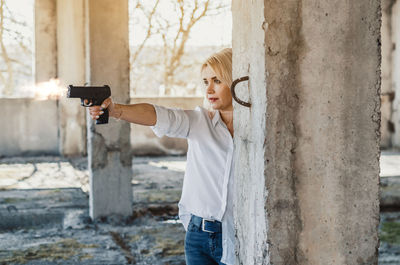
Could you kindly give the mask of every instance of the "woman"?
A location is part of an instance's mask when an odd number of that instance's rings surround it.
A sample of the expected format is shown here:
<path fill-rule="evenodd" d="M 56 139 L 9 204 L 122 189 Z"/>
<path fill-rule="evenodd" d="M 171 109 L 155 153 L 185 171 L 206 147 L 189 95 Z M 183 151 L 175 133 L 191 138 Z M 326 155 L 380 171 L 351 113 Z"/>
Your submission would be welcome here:
<path fill-rule="evenodd" d="M 183 184 L 182 194 L 179 203 L 179 217 L 186 231 L 185 242 L 185 253 L 187 265 L 226 264 L 234 264 L 235 256 L 233 213 L 233 198 L 233 109 L 230 88 L 232 81 L 232 49 L 227 48 L 210 56 L 201 67 L 201 74 L 206 90 L 206 97 L 210 104 L 211 111 L 199 106 L 194 110 L 173 109 L 147 103 L 126 105 L 115 104 L 110 97 L 104 101 L 101 107 L 97 106 L 89 107 L 91 118 L 96 119 L 103 113 L 102 109 L 108 108 L 110 116 L 119 119 L 138 124 L 150 126 L 158 137 L 164 136 L 186 138 L 188 142 L 187 164 Z"/>

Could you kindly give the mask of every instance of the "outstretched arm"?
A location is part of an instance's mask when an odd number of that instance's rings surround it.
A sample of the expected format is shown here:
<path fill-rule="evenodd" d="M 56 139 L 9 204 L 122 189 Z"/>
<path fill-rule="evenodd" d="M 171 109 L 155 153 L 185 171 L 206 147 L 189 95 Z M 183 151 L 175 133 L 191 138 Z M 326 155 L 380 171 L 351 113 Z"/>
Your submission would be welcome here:
<path fill-rule="evenodd" d="M 146 103 L 124 105 L 113 103 L 111 96 L 103 102 L 101 106 L 97 106 L 89 107 L 90 114 L 93 119 L 97 119 L 102 113 L 102 109 L 108 108 L 110 116 L 115 118 L 124 120 L 133 123 L 143 125 L 150 126 L 154 132 L 158 137 L 166 136 L 184 138 L 188 137 L 188 134 L 190 129 L 190 125 L 188 113 L 193 112 L 189 110 L 185 111 L 181 109 L 174 109 Z"/>
<path fill-rule="evenodd" d="M 132 123 L 149 126 L 154 126 L 157 120 L 156 113 L 155 109 L 153 105 L 147 103 L 131 104 L 126 105 L 122 104 L 117 104 L 112 101 L 111 97 L 104 100 L 101 106 L 94 106 L 89 108 L 90 115 L 95 121 L 102 113 L 102 109 L 108 108 L 110 116 L 119 119 Z"/>

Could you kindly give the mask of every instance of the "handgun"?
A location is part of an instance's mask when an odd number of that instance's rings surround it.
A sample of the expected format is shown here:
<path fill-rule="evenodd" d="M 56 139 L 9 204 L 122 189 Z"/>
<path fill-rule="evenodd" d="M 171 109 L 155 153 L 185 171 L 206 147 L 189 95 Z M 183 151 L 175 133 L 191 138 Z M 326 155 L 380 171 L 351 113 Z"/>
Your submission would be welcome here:
<path fill-rule="evenodd" d="M 111 91 L 109 85 L 99 86 L 77 86 L 69 85 L 68 89 L 67 98 L 81 98 L 81 105 L 85 107 L 97 106 L 101 105 L 104 100 L 111 96 Z M 96 124 L 108 124 L 109 114 L 108 109 L 105 109 L 103 114 L 96 120 Z M 89 102 L 85 104 L 85 98 Z"/>

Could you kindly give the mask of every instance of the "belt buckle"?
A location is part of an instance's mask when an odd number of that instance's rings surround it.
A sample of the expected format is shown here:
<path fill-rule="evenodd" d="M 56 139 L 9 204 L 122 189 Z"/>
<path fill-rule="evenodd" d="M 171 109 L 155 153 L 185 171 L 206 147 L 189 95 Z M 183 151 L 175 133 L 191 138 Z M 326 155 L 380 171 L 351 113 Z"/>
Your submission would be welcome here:
<path fill-rule="evenodd" d="M 204 232 L 215 233 L 212 231 L 206 230 L 205 227 L 205 221 L 214 222 L 216 221 L 214 220 L 213 220 L 202 218 L 202 229 Z"/>

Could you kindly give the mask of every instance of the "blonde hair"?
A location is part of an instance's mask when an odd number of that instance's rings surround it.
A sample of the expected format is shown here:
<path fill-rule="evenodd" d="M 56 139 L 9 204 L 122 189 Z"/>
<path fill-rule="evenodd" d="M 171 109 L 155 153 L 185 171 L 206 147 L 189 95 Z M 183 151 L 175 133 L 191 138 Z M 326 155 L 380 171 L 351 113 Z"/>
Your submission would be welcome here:
<path fill-rule="evenodd" d="M 213 54 L 209 57 L 206 59 L 201 68 L 201 72 L 208 66 L 213 70 L 219 80 L 220 80 L 224 83 L 229 87 L 231 86 L 232 82 L 232 48 L 225 48 Z"/>

